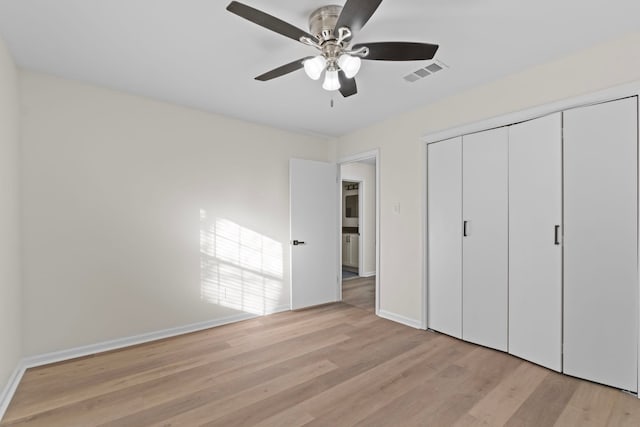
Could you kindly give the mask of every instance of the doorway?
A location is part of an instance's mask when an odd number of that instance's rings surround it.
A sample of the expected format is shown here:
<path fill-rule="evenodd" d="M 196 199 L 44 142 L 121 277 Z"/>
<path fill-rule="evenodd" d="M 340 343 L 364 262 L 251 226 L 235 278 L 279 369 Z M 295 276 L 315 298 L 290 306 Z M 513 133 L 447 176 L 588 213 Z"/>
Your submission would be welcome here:
<path fill-rule="evenodd" d="M 341 266 L 343 282 L 347 280 L 354 279 L 360 277 L 363 265 L 359 257 L 363 252 L 360 247 L 360 216 L 364 214 L 361 204 L 363 198 L 360 196 L 360 190 L 365 184 L 361 181 L 343 180 L 341 189 L 342 211 L 341 227 L 342 225 L 342 266 Z"/>
<path fill-rule="evenodd" d="M 376 151 L 345 159 L 339 162 L 340 177 L 339 182 L 339 220 L 340 250 L 339 265 L 342 302 L 359 308 L 377 313 L 379 305 L 378 300 L 379 291 L 378 274 L 379 253 L 378 242 L 378 205 L 378 153 Z"/>

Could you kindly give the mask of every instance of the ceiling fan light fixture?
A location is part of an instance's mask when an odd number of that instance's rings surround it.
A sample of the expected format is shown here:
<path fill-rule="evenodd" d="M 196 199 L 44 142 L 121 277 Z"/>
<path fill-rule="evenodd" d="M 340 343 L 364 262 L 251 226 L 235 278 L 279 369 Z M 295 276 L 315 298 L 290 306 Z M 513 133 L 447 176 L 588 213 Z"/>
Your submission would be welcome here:
<path fill-rule="evenodd" d="M 337 70 L 327 70 L 325 74 L 325 78 L 322 88 L 328 91 L 334 91 L 340 89 L 340 84 Z"/>
<path fill-rule="evenodd" d="M 337 63 L 339 67 L 343 70 L 347 78 L 353 78 L 359 72 L 361 65 L 361 57 L 354 56 L 347 54 L 342 54 L 338 59 Z"/>
<path fill-rule="evenodd" d="M 318 56 L 308 59 L 304 61 L 304 70 L 308 77 L 314 80 L 318 80 L 321 76 L 326 66 L 326 59 L 322 55 L 318 55 Z"/>

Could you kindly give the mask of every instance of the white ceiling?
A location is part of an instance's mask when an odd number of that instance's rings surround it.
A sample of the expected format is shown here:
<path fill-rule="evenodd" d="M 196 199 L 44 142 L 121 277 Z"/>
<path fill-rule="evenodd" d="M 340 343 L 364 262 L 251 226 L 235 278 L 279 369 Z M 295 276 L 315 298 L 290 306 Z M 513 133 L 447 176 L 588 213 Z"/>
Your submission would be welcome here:
<path fill-rule="evenodd" d="M 441 46 L 436 58 L 451 67 L 415 83 L 406 83 L 401 77 L 429 63 L 425 62 L 391 63 L 365 60 L 357 79 L 359 94 L 344 100 L 338 92 L 329 93 L 323 90 L 320 82 L 310 81 L 302 70 L 266 83 L 252 78 L 285 63 L 312 54 L 315 50 L 262 28 L 226 11 L 227 0 L 0 0 L 0 32 L 21 67 L 53 74 L 289 130 L 335 136 L 366 126 L 394 114 L 424 105 L 463 90 L 565 55 L 640 28 L 640 0 L 386 0 L 362 31 L 353 38 L 356 43 L 371 41 L 416 41 L 437 43 Z M 248 4 L 307 30 L 307 16 L 314 9 L 325 4 L 320 0 L 242 0 Z"/>

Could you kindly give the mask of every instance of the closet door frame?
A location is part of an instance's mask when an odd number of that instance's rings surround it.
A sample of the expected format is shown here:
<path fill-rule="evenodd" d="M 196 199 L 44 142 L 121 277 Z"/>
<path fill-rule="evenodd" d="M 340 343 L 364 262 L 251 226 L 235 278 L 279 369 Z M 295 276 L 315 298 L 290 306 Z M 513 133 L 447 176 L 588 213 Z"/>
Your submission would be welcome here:
<path fill-rule="evenodd" d="M 422 222 L 424 232 L 422 236 L 423 260 L 423 285 L 422 294 L 425 299 L 421 302 L 422 310 L 422 328 L 429 329 L 427 312 L 428 282 L 427 248 L 428 242 L 427 212 L 426 175 L 427 165 L 426 148 L 428 144 L 468 134 L 510 125 L 575 108 L 612 101 L 635 96 L 640 100 L 640 80 L 632 83 L 621 85 L 579 96 L 568 98 L 563 100 L 510 113 L 483 120 L 470 123 L 431 133 L 424 134 L 420 139 L 423 154 L 422 202 Z M 638 365 L 640 373 L 640 308 L 637 321 L 639 326 L 638 341 L 639 352 Z M 639 124 L 638 135 L 640 135 L 640 105 L 638 105 L 638 120 Z M 640 142 L 639 140 L 638 163 L 640 170 Z M 640 250 L 638 250 L 638 265 L 640 267 Z M 640 230 L 640 213 L 638 219 L 638 230 Z M 640 174 L 639 172 L 638 186 L 640 190 Z M 640 296 L 640 279 L 638 285 Z M 640 198 L 638 211 L 640 212 Z"/>

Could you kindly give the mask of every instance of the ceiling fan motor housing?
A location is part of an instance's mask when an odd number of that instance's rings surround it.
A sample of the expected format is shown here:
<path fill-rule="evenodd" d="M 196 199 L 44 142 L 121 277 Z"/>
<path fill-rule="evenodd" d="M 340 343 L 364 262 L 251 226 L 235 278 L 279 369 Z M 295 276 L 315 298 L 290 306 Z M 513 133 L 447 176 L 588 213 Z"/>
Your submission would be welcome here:
<path fill-rule="evenodd" d="M 342 6 L 336 5 L 328 5 L 317 9 L 310 14 L 309 21 L 309 25 L 310 33 L 316 37 L 321 45 L 328 40 L 336 39 L 334 32 L 335 26 L 342 10 Z"/>

